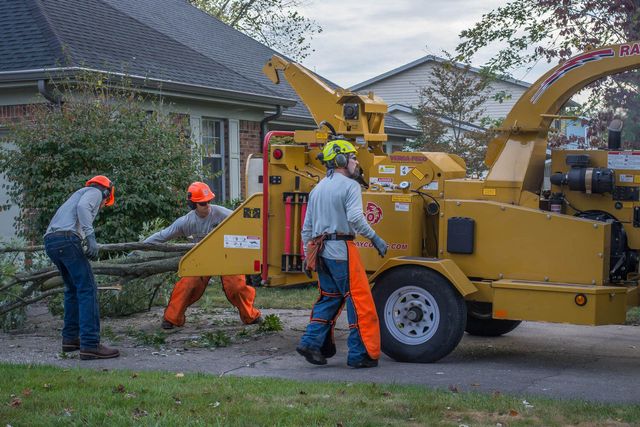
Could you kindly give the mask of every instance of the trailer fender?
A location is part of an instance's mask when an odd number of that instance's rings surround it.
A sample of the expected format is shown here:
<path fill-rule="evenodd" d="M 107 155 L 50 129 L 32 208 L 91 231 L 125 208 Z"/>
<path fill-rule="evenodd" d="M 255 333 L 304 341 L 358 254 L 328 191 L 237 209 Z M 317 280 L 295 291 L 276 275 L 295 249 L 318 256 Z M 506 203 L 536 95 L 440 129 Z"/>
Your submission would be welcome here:
<path fill-rule="evenodd" d="M 476 286 L 471 282 L 453 260 L 446 259 L 415 257 L 397 257 L 387 260 L 369 279 L 370 283 L 374 283 L 377 277 L 390 270 L 405 265 L 416 265 L 423 266 L 437 272 L 447 279 L 458 291 L 462 297 L 472 294 L 478 290 Z"/>

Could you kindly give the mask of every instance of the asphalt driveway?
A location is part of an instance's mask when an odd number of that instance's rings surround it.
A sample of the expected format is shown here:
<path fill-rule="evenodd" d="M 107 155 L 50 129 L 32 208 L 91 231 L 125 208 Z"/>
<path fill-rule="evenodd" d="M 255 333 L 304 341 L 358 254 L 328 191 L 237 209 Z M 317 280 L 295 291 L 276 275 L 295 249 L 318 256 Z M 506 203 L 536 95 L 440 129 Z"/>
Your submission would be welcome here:
<path fill-rule="evenodd" d="M 577 398 L 595 401 L 640 403 L 640 327 L 628 326 L 587 327 L 568 325 L 525 322 L 510 334 L 495 338 L 482 338 L 465 335 L 459 347 L 450 355 L 435 364 L 398 363 L 383 355 L 379 368 L 355 370 L 346 366 L 346 323 L 339 324 L 337 336 L 338 354 L 325 366 L 309 365 L 294 349 L 308 319 L 308 310 L 265 310 L 264 314 L 278 313 L 283 322 L 284 330 L 276 333 L 260 333 L 256 326 L 243 327 L 233 310 L 220 310 L 213 314 L 200 315 L 194 310 L 187 325 L 166 336 L 166 343 L 157 348 L 143 344 L 130 336 L 132 331 L 142 331 L 149 335 L 159 332 L 159 309 L 130 318 L 104 320 L 103 327 L 108 326 L 111 338 L 116 339 L 123 355 L 119 358 L 99 361 L 80 361 L 75 354 L 66 359 L 59 354 L 61 320 L 50 316 L 43 306 L 30 311 L 28 325 L 21 331 L 0 334 L 0 361 L 21 363 L 43 363 L 66 367 L 85 367 L 101 369 L 163 370 L 179 372 L 197 371 L 220 375 L 259 376 L 325 381 L 415 384 L 457 391 L 474 390 L 489 393 L 501 393 L 569 399 Z M 199 348 L 188 345 L 201 337 L 204 332 L 223 330 L 227 336 L 233 337 L 231 346 L 218 348 Z"/>

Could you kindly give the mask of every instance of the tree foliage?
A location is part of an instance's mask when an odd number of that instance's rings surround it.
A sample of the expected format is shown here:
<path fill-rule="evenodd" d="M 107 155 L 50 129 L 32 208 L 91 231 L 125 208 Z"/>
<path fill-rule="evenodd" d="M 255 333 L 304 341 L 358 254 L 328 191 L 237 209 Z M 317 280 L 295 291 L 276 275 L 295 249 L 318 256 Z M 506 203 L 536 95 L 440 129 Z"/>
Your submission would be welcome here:
<path fill-rule="evenodd" d="M 195 6 L 262 43 L 284 54 L 297 61 L 301 61 L 312 52 L 311 41 L 314 35 L 321 32 L 322 28 L 314 21 L 302 16 L 297 9 L 303 4 L 304 0 L 188 0 Z"/>
<path fill-rule="evenodd" d="M 114 181 L 116 201 L 114 206 L 101 209 L 94 224 L 99 242 L 116 242 L 136 240 L 146 221 L 157 217 L 171 221 L 184 212 L 184 192 L 196 170 L 191 154 L 190 142 L 184 133 L 177 118 L 158 113 L 160 100 L 145 98 L 125 83 L 117 89 L 107 85 L 104 76 L 82 75 L 76 82 L 63 82 L 56 89 L 65 101 L 59 109 L 48 104 L 40 104 L 34 107 L 30 119 L 12 124 L 8 138 L 9 144 L 3 144 L 0 150 L 0 167 L 10 182 L 7 186 L 10 202 L 21 207 L 15 224 L 19 235 L 32 242 L 39 242 L 57 208 L 77 189 L 83 187 L 88 179 L 97 174 L 104 174 Z"/>
<path fill-rule="evenodd" d="M 487 14 L 471 28 L 460 33 L 462 41 L 457 48 L 459 58 L 469 60 L 485 47 L 498 50 L 486 64 L 492 72 L 507 74 L 519 69 L 530 68 L 541 61 L 552 62 L 562 62 L 582 51 L 602 45 L 638 40 L 640 33 L 639 19 L 640 13 L 640 2 L 636 0 L 571 0 L 512 0 L 504 6 L 499 7 Z M 589 98 L 579 113 L 592 115 L 596 118 L 594 128 L 603 126 L 598 120 L 613 114 L 627 117 L 623 139 L 640 142 L 640 130 L 637 125 L 638 116 L 640 77 L 636 70 L 597 81 L 589 86 Z"/>
<path fill-rule="evenodd" d="M 439 151 L 457 154 L 466 161 L 468 173 L 481 173 L 484 169 L 483 161 L 490 134 L 481 127 L 486 124 L 484 104 L 489 99 L 491 76 L 470 71 L 470 64 L 458 64 L 448 55 L 448 60 L 434 66 L 427 85 L 420 89 L 420 100 L 415 112 L 421 134 L 411 148 L 427 151 Z"/>

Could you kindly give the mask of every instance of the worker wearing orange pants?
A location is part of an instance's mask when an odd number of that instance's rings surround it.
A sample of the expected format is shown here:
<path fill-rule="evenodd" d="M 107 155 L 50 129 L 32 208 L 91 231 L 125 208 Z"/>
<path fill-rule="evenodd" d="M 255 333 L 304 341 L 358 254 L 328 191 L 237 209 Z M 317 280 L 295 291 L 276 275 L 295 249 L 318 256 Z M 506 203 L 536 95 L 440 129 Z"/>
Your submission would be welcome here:
<path fill-rule="evenodd" d="M 346 365 L 356 368 L 377 367 L 380 354 L 380 336 L 379 323 L 367 276 L 363 266 L 356 245 L 352 242 L 356 234 L 369 238 L 381 257 L 386 256 L 387 244 L 368 224 L 363 213 L 361 188 L 358 182 L 360 168 L 356 156 L 357 150 L 350 141 L 336 137 L 327 143 L 318 157 L 327 168 L 327 175 L 311 191 L 301 234 L 305 249 L 303 268 L 311 278 L 309 270 L 314 268 L 318 273 L 320 296 L 312 310 L 311 318 L 296 350 L 310 363 L 323 366 L 336 352 L 333 337 L 333 328 L 342 308 L 346 305 L 350 331 L 347 343 L 349 348 Z"/>
<path fill-rule="evenodd" d="M 199 242 L 228 216 L 233 212 L 229 209 L 218 205 L 209 204 L 216 197 L 208 185 L 202 182 L 194 182 L 187 189 L 187 203 L 191 211 L 175 221 L 171 225 L 147 238 L 143 243 L 163 243 L 176 238 L 187 238 L 193 242 Z M 184 277 L 176 283 L 162 321 L 162 328 L 168 329 L 185 324 L 185 312 L 187 308 L 201 298 L 211 277 L 202 277 Z M 255 289 L 248 286 L 244 275 L 222 276 L 222 285 L 227 299 L 239 310 L 242 321 L 247 324 L 254 323 L 260 323 L 262 319 L 259 311 L 253 305 L 255 297 Z"/>
<path fill-rule="evenodd" d="M 200 299 L 203 294 L 210 279 L 209 275 L 198 277 L 183 277 L 176 283 L 173 290 L 167 307 L 164 313 L 164 320 L 176 326 L 182 326 L 185 322 L 185 312 L 188 307 Z M 261 312 L 253 306 L 256 290 L 246 284 L 246 279 L 244 275 L 230 275 L 228 276 L 221 276 L 222 286 L 227 299 L 238 309 L 241 319 L 246 324 L 251 324 L 260 318 Z"/>

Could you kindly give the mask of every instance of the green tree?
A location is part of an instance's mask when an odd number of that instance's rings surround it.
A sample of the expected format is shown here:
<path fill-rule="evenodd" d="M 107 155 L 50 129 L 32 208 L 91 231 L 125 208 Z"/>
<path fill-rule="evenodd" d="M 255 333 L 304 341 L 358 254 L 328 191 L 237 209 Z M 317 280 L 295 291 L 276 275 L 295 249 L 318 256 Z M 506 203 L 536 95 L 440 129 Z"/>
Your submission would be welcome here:
<path fill-rule="evenodd" d="M 301 61 L 312 52 L 311 41 L 314 35 L 319 33 L 323 30 L 316 22 L 301 15 L 297 9 L 304 4 L 304 0 L 189 0 L 191 4 L 262 43 L 288 56 L 296 61 Z"/>
<path fill-rule="evenodd" d="M 460 59 L 469 60 L 480 51 L 488 48 L 497 51 L 485 65 L 493 72 L 508 75 L 516 70 L 529 69 L 541 61 L 552 62 L 561 62 L 582 51 L 602 45 L 638 40 L 640 33 L 640 2 L 636 0 L 514 0 L 484 15 L 474 26 L 460 33 L 462 41 L 456 49 Z M 594 119 L 593 129 L 601 129 L 604 125 L 598 121 L 611 116 L 613 112 L 626 118 L 624 139 L 634 141 L 640 141 L 640 128 L 634 125 L 640 121 L 639 99 L 640 75 L 636 70 L 597 81 L 588 86 L 589 98 L 578 113 L 591 115 Z"/>
<path fill-rule="evenodd" d="M 415 143 L 411 144 L 412 148 L 427 151 L 439 151 L 457 154 L 466 161 L 468 173 L 481 173 L 484 169 L 483 161 L 490 134 L 481 128 L 486 122 L 483 116 L 485 111 L 484 104 L 489 99 L 491 76 L 481 73 L 471 72 L 469 63 L 461 64 L 454 62 L 449 54 L 445 53 L 449 59 L 434 66 L 427 85 L 420 89 L 420 100 L 415 112 L 421 134 Z"/>
<path fill-rule="evenodd" d="M 170 222 L 184 212 L 184 192 L 190 181 L 195 178 L 196 165 L 192 159 L 190 144 L 179 117 L 159 114 L 161 100 L 143 97 L 125 82 L 117 82 L 121 89 L 113 89 L 102 76 L 86 74 L 73 83 L 67 82 L 60 84 L 56 90 L 65 101 L 60 108 L 41 103 L 34 107 L 30 119 L 11 125 L 8 141 L 0 149 L 0 168 L 9 180 L 7 191 L 11 202 L 21 208 L 15 224 L 19 235 L 28 241 L 39 242 L 56 210 L 74 191 L 83 186 L 88 179 L 97 174 L 107 175 L 115 184 L 115 205 L 101 210 L 94 225 L 100 242 L 119 242 L 136 240 L 145 222 L 160 217 Z"/>

